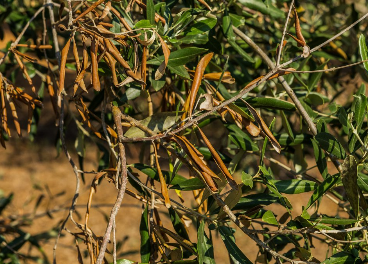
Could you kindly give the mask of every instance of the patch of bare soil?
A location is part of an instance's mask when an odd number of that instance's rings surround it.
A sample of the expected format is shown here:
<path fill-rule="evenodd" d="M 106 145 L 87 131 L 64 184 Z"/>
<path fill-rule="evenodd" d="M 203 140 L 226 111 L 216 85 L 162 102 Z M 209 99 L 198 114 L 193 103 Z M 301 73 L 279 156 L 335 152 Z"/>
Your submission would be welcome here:
<path fill-rule="evenodd" d="M 63 154 L 56 158 L 57 153 L 54 147 L 47 144 L 32 145 L 26 140 L 20 140 L 12 139 L 7 150 L 0 155 L 0 187 L 6 195 L 14 193 L 14 198 L 5 215 L 14 215 L 35 214 L 36 216 L 32 224 L 23 230 L 33 235 L 47 232 L 60 225 L 60 221 L 64 220 L 67 215 L 67 209 L 71 203 L 76 184 L 76 180 L 70 164 Z M 120 245 L 118 256 L 136 261 L 140 260 L 139 250 L 140 246 L 139 226 L 142 209 L 142 203 L 127 195 L 123 199 L 122 207 L 117 216 L 117 229 L 116 238 Z M 112 184 L 104 180 L 98 187 L 98 191 L 94 196 L 92 204 L 97 207 L 92 208 L 89 226 L 97 236 L 103 236 L 107 224 L 106 220 L 118 193 Z M 64 231 L 57 249 L 57 263 L 77 263 L 77 254 L 73 236 Z M 90 184 L 94 176 L 86 173 L 85 177 L 86 183 L 81 185 L 77 211 L 73 216 L 76 221 L 83 224 Z M 236 240 L 239 247 L 253 263 L 257 259 L 258 246 L 239 230 L 236 233 Z M 225 248 L 218 234 L 212 231 L 214 239 L 215 256 L 217 263 L 230 263 Z M 293 217 L 300 215 L 302 206 L 307 204 L 311 192 L 300 195 L 287 195 L 293 206 Z M 85 161 L 85 171 L 97 170 L 98 165 L 98 159 L 95 148 L 88 146 Z M 331 199 L 323 198 L 319 212 L 333 215 L 344 214 Z M 326 257 L 327 247 L 319 243 L 318 239 L 314 239 L 314 246 L 313 253 L 316 258 L 322 260 Z M 52 259 L 53 249 L 55 238 L 42 241 L 42 246 L 47 256 Z M 265 208 L 270 209 L 276 214 L 278 219 L 285 213 L 285 209 L 278 205 L 271 205 Z M 160 210 L 164 226 L 172 229 L 172 225 L 167 215 L 165 208 L 161 206 Z M 186 206 L 193 206 L 193 201 L 189 192 L 184 195 Z M 194 226 L 189 227 L 191 240 L 194 244 L 197 240 Z M 77 228 L 69 220 L 67 227 L 70 232 L 78 232 Z M 36 202 L 41 195 L 45 197 L 34 212 Z M 38 256 L 40 253 L 35 250 L 31 253 Z M 128 159 L 128 163 L 137 162 L 133 159 Z M 81 248 L 85 248 L 82 242 L 80 242 Z M 50 216 L 44 213 L 50 211 Z M 261 228 L 256 223 L 255 228 Z M 52 231 L 49 235 L 56 235 Z M 173 192 L 171 197 L 176 197 Z M 26 246 L 23 250 L 27 250 Z"/>

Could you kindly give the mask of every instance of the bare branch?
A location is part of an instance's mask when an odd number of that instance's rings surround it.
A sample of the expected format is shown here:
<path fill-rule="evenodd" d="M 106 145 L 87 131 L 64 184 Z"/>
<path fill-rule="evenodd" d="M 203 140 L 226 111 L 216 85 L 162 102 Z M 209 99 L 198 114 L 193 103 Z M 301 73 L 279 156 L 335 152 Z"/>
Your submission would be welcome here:
<path fill-rule="evenodd" d="M 280 60 L 284 44 L 283 46 L 283 44 L 286 33 L 287 28 L 289 19 L 290 17 L 291 11 L 293 7 L 294 3 L 294 0 L 292 0 L 291 4 L 290 5 L 287 17 L 284 28 L 280 44 L 279 49 L 279 51 L 277 55 L 276 67 L 280 64 Z"/>
<path fill-rule="evenodd" d="M 114 118 L 115 126 L 116 124 L 119 140 L 118 146 L 119 150 L 119 156 L 121 163 L 121 175 L 122 181 L 119 190 L 117 198 L 113 208 L 112 208 L 110 216 L 108 225 L 104 235 L 99 254 L 97 259 L 96 264 L 100 264 L 103 262 L 105 253 L 107 246 L 108 241 L 109 243 L 111 233 L 116 216 L 120 208 L 120 206 L 124 197 L 125 192 L 127 183 L 127 170 L 126 159 L 125 148 L 121 141 L 124 138 L 121 127 L 121 119 L 120 114 L 121 112 L 118 107 L 114 106 L 112 111 Z"/>

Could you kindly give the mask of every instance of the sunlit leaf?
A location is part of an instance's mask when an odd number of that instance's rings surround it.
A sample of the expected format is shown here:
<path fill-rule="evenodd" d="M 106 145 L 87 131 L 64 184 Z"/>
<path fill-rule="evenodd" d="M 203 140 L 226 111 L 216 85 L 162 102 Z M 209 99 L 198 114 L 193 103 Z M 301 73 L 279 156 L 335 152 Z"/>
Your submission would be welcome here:
<path fill-rule="evenodd" d="M 361 57 L 363 61 L 368 60 L 368 50 L 366 45 L 366 41 L 364 35 L 365 34 L 361 34 L 359 38 L 359 50 Z M 368 61 L 367 61 L 363 63 L 365 69 L 368 71 Z"/>
<path fill-rule="evenodd" d="M 278 222 L 275 216 L 272 212 L 273 211 L 267 211 L 262 217 L 262 221 L 263 221 L 270 224 L 277 225 L 278 225 Z"/>

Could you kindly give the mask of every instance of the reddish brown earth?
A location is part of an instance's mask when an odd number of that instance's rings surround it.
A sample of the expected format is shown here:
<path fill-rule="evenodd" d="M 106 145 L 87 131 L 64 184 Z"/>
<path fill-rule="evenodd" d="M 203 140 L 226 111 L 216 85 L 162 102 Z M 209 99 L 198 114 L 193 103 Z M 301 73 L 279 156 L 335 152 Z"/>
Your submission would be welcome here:
<path fill-rule="evenodd" d="M 57 158 L 55 148 L 44 144 L 32 145 L 25 140 L 13 139 L 7 143 L 8 149 L 0 155 L 0 187 L 6 195 L 12 192 L 16 195 L 5 215 L 20 215 L 31 213 L 39 196 L 44 193 L 45 197 L 37 209 L 36 215 L 41 214 L 47 210 L 69 206 L 75 189 L 75 177 L 71 167 L 63 153 Z M 140 243 L 139 230 L 140 217 L 142 210 L 141 203 L 126 194 L 121 208 L 117 216 L 117 241 L 125 241 L 117 254 L 135 261 L 140 261 L 139 250 Z M 109 215 L 110 209 L 116 198 L 117 192 L 113 185 L 107 181 L 103 181 L 93 199 L 93 205 L 101 205 L 101 208 L 92 208 L 89 226 L 96 234 L 102 236 L 106 227 L 106 221 L 104 217 Z M 54 227 L 67 216 L 67 209 L 52 213 L 53 219 L 46 216 L 36 218 L 31 226 L 23 229 L 33 235 L 48 231 Z M 58 263 L 77 262 L 77 256 L 73 236 L 65 232 L 60 240 L 57 251 L 57 257 Z M 89 186 L 93 175 L 86 173 L 86 184 L 82 184 L 78 201 L 78 215 L 74 214 L 75 220 L 81 223 L 84 222 L 85 207 L 89 193 Z M 255 261 L 258 250 L 254 242 L 238 230 L 236 234 L 237 244 L 251 261 Z M 218 235 L 213 232 L 215 253 L 217 263 L 229 263 L 225 248 Z M 293 217 L 300 215 L 302 205 L 306 205 L 311 193 L 300 195 L 287 195 L 294 208 Z M 324 197 L 319 213 L 324 213 L 332 216 L 344 213 L 330 200 Z M 85 160 L 85 171 L 95 170 L 98 166 L 96 152 L 93 147 L 88 147 L 87 156 Z M 313 252 L 316 259 L 324 259 L 327 248 L 314 239 L 316 248 Z M 42 243 L 45 252 L 51 258 L 55 239 L 51 239 Z M 273 210 L 279 219 L 285 212 L 284 208 L 278 205 L 272 205 L 265 208 Z M 163 206 L 159 210 L 163 219 L 164 225 L 171 228 L 172 226 L 168 218 L 164 216 L 166 211 Z M 77 228 L 69 221 L 66 227 L 72 232 L 78 232 Z M 192 242 L 196 242 L 196 236 L 193 226 L 190 230 Z M 186 196 L 186 205 L 190 206 L 192 202 L 189 192 Z M 55 195 L 62 192 L 66 193 L 50 200 L 50 195 Z M 175 197 L 174 192 L 170 196 Z M 35 250 L 33 254 L 39 254 Z M 128 162 L 133 162 L 132 158 Z M 50 194 L 46 191 L 47 187 Z"/>

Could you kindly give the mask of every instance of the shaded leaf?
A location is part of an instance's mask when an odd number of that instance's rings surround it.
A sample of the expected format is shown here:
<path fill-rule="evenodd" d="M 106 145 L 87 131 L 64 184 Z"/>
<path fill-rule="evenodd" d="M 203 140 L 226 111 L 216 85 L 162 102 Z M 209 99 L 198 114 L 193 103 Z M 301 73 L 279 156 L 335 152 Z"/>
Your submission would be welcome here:
<path fill-rule="evenodd" d="M 307 210 L 315 201 L 316 201 L 321 197 L 339 180 L 340 176 L 340 174 L 336 174 L 332 176 L 327 176 L 325 180 L 315 189 L 306 207 Z"/>
<path fill-rule="evenodd" d="M 238 184 L 237 189 L 235 189 L 231 190 L 230 194 L 225 198 L 224 203 L 229 207 L 227 208 L 232 209 L 238 202 L 242 195 L 242 186 Z M 221 207 L 219 214 L 218 213 L 218 218 L 221 218 L 226 215 L 226 214 Z"/>
<path fill-rule="evenodd" d="M 268 194 L 264 194 L 260 193 L 262 194 L 252 194 L 241 198 L 236 206 L 234 206 L 233 210 L 245 210 L 249 208 L 251 208 L 258 205 L 269 205 L 273 203 L 280 203 L 280 201 L 278 197 L 274 195 Z"/>
<path fill-rule="evenodd" d="M 235 242 L 235 239 L 232 233 L 230 228 L 225 226 L 219 226 L 218 229 L 220 233 L 222 239 L 227 249 L 231 259 L 232 260 L 234 264 L 250 264 L 252 263 L 243 253 L 237 246 Z"/>
<path fill-rule="evenodd" d="M 327 163 L 324 151 L 320 148 L 316 140 L 315 139 L 311 139 L 311 140 L 313 146 L 314 154 L 317 166 L 321 174 L 324 179 L 327 177 L 328 173 L 327 167 Z"/>
<path fill-rule="evenodd" d="M 208 18 L 199 21 L 190 26 L 189 29 L 184 33 L 186 37 L 187 36 L 193 36 L 201 34 L 210 30 L 217 24 L 217 19 L 215 18 Z"/>
<path fill-rule="evenodd" d="M 285 111 L 280 111 L 281 113 L 282 123 L 284 127 L 285 127 L 287 132 L 289 136 L 293 141 L 295 140 L 294 135 L 294 134 L 291 127 L 289 122 L 284 112 Z"/>
<path fill-rule="evenodd" d="M 135 168 L 148 176 L 153 179 L 157 181 L 159 181 L 159 177 L 158 172 L 156 169 L 151 167 L 151 166 L 140 163 L 133 163 L 135 164 L 130 164 L 131 167 Z M 173 177 L 172 173 L 164 170 L 162 170 L 162 172 L 168 184 L 172 184 L 174 185 L 183 182 L 187 180 L 186 178 L 178 174 L 175 174 Z"/>
<path fill-rule="evenodd" d="M 206 234 L 204 230 L 205 226 L 205 221 L 202 219 L 199 226 L 197 235 L 198 239 L 197 247 L 198 255 L 198 263 L 201 264 L 205 263 L 208 264 L 214 264 L 216 263 L 214 259 L 214 252 L 213 248 L 212 239 L 209 239 Z"/>
<path fill-rule="evenodd" d="M 186 229 L 184 225 L 179 216 L 174 208 L 171 207 L 167 210 L 169 210 L 170 219 L 173 225 L 175 231 L 183 238 L 189 240 L 189 237 Z"/>
<path fill-rule="evenodd" d="M 256 151 L 260 151 L 258 147 L 250 137 L 240 129 L 237 125 L 233 124 L 227 125 L 226 123 L 225 127 L 230 131 L 229 136 L 230 140 L 234 142 L 238 147 L 244 150 Z"/>
<path fill-rule="evenodd" d="M 357 176 L 358 178 L 357 172 L 358 174 L 357 167 L 357 163 L 353 155 L 348 155 L 344 161 L 342 165 L 342 169 L 341 174 L 342 182 L 346 192 L 347 197 L 353 210 L 355 216 L 358 217 L 359 209 L 359 198 L 358 193 Z"/>
<path fill-rule="evenodd" d="M 317 84 L 320 79 L 321 79 L 323 72 L 314 72 L 316 73 L 312 73 L 308 79 L 308 86 L 310 91 L 314 90 L 313 89 Z M 324 69 L 324 68 L 328 61 L 326 61 L 326 62 L 320 65 L 316 68 L 316 70 L 320 70 Z M 327 98 L 326 98 L 327 100 L 329 99 Z M 317 95 L 319 94 L 314 94 Z"/>
<path fill-rule="evenodd" d="M 344 159 L 346 155 L 345 152 L 345 151 L 340 143 L 330 134 L 325 132 L 320 132 L 322 133 L 318 133 L 315 137 L 316 142 L 317 141 L 321 148 L 335 156 L 340 159 Z"/>
<path fill-rule="evenodd" d="M 141 243 L 140 248 L 141 262 L 146 263 L 144 262 L 148 263 L 150 259 L 151 246 L 150 241 L 150 237 L 148 225 L 148 206 L 146 205 L 145 209 L 142 214 L 141 219 L 140 225 L 140 229 Z"/>

